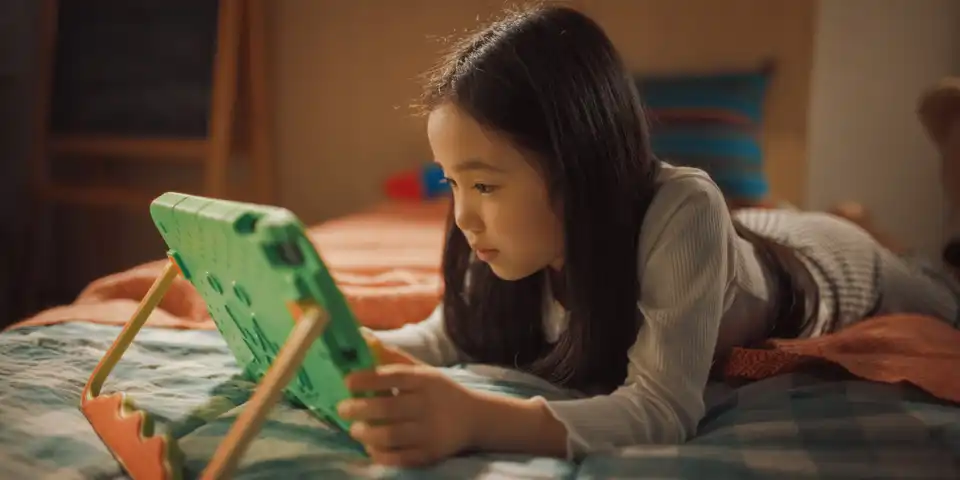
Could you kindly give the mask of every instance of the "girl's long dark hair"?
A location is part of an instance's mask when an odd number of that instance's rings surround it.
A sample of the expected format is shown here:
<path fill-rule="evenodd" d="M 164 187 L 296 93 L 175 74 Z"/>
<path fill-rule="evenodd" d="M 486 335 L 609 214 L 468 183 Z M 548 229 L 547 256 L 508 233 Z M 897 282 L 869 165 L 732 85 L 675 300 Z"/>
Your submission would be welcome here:
<path fill-rule="evenodd" d="M 461 40 L 429 75 L 421 107 L 428 111 L 451 102 L 485 127 L 505 134 L 528 152 L 544 179 L 563 226 L 565 250 L 562 277 L 570 323 L 555 344 L 546 340 L 543 327 L 544 272 L 515 281 L 500 280 L 484 262 L 472 262 L 467 240 L 449 216 L 442 268 L 445 284 L 443 303 L 446 330 L 458 348 L 475 361 L 520 368 L 567 387 L 613 389 L 626 377 L 626 352 L 635 341 L 642 321 L 637 306 L 639 288 L 637 253 L 640 226 L 655 192 L 660 163 L 650 151 L 647 124 L 635 84 L 610 40 L 594 21 L 574 9 L 558 6 L 542 6 L 517 12 Z"/>

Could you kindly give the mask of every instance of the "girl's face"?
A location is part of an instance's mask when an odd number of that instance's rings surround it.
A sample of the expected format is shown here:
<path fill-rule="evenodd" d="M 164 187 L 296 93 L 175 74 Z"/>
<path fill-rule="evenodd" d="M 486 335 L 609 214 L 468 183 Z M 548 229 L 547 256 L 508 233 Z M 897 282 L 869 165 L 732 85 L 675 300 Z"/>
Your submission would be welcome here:
<path fill-rule="evenodd" d="M 442 167 L 453 192 L 456 225 L 463 233 L 478 259 L 489 264 L 494 274 L 505 280 L 519 280 L 548 267 L 561 269 L 564 248 L 562 225 L 550 201 L 545 183 L 527 153 L 523 152 L 502 136 L 487 130 L 452 104 L 444 104 L 429 114 L 428 137 L 435 161 Z"/>

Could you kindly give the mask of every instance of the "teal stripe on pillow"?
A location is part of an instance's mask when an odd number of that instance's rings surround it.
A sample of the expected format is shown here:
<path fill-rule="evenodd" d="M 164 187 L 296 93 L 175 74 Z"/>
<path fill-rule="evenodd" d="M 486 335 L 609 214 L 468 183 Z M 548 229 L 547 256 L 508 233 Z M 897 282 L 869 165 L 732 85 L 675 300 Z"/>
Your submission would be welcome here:
<path fill-rule="evenodd" d="M 765 73 L 746 73 L 744 74 L 727 74 L 673 77 L 650 77 L 642 79 L 638 82 L 638 88 L 647 108 L 655 110 L 660 109 L 721 110 L 738 113 L 756 123 L 762 122 L 763 106 L 768 82 Z"/>

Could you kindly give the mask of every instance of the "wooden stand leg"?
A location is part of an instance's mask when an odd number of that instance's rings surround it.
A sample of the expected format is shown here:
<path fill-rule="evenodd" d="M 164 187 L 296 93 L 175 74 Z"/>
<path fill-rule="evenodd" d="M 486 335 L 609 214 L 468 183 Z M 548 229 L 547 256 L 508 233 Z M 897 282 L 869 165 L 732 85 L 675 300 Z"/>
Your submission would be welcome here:
<path fill-rule="evenodd" d="M 180 272 L 174 261 L 170 260 L 159 277 L 142 300 L 138 308 L 94 370 L 81 395 L 81 410 L 94 430 L 126 472 L 133 478 L 139 480 L 164 480 L 181 478 L 180 454 L 174 440 L 163 436 L 154 436 L 152 420 L 147 413 L 136 409 L 123 392 L 100 396 L 101 390 L 107 378 L 174 280 Z"/>
<path fill-rule="evenodd" d="M 88 400 L 99 395 L 104 382 L 150 315 L 159 303 L 172 283 L 179 273 L 179 269 L 172 259 L 170 260 L 159 277 L 151 287 L 146 295 L 142 300 L 133 316 L 123 329 L 95 369 L 86 386 L 83 393 L 84 400 Z"/>
<path fill-rule="evenodd" d="M 323 331 L 329 320 L 326 312 L 318 307 L 310 307 L 305 310 L 260 384 L 219 447 L 200 478 L 204 480 L 227 478 L 231 476 L 236 468 L 240 458 L 259 431 L 270 409 L 279 399 L 283 391 L 299 368 L 309 348 Z"/>

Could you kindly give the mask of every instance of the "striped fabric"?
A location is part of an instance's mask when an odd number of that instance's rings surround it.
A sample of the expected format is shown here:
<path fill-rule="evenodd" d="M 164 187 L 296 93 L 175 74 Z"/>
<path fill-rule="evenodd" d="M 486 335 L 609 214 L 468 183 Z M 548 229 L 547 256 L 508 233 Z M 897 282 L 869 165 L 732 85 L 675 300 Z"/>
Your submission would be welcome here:
<path fill-rule="evenodd" d="M 764 167 L 764 159 L 759 137 L 763 120 L 763 110 L 769 75 L 759 72 L 674 76 L 639 77 L 637 84 L 651 120 L 652 148 L 659 157 L 673 164 L 699 168 L 707 172 L 718 184 L 728 200 L 743 205 L 757 204 L 766 199 L 769 189 Z"/>
<path fill-rule="evenodd" d="M 919 257 L 899 256 L 881 247 L 869 233 L 848 221 L 826 213 L 757 208 L 738 210 L 733 216 L 754 232 L 797 250 L 817 283 L 819 292 L 819 318 L 803 336 L 818 336 L 838 330 L 867 317 L 905 312 L 920 314 L 943 320 L 955 325 L 960 320 L 960 284 L 952 277 Z"/>

